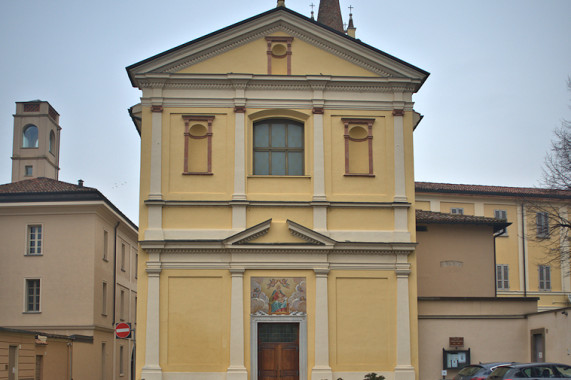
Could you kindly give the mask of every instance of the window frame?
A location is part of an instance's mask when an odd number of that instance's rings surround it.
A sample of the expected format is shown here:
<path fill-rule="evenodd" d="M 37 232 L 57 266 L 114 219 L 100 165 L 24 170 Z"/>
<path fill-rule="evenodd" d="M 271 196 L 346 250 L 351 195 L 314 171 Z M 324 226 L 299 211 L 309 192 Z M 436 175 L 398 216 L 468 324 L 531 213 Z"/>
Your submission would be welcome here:
<path fill-rule="evenodd" d="M 344 126 L 344 139 L 345 161 L 345 171 L 344 176 L 375 177 L 373 169 L 373 134 L 372 129 L 375 119 L 347 118 L 342 118 L 342 122 Z M 350 142 L 361 142 L 366 143 L 367 147 L 368 161 L 368 173 L 362 173 L 352 172 L 350 169 L 350 153 L 349 146 Z M 350 136 L 350 126 L 361 127 L 366 126 L 367 137 L 362 138 L 355 138 Z"/>
<path fill-rule="evenodd" d="M 549 216 L 547 212 L 537 212 L 536 215 L 535 219 L 536 227 L 536 236 L 539 238 L 549 238 L 550 231 L 549 224 Z"/>
<path fill-rule="evenodd" d="M 31 313 L 29 314 L 37 313 L 41 313 L 41 291 L 42 287 L 40 278 L 25 278 L 24 287 L 25 285 L 24 294 L 24 313 Z M 30 288 L 33 281 L 34 285 L 37 281 L 37 287 Z M 30 303 L 30 296 L 34 298 L 31 304 Z M 32 295 L 30 292 L 31 288 L 33 291 Z M 30 304 L 32 306 L 30 309 Z"/>
<path fill-rule="evenodd" d="M 53 130 L 51 130 L 49 134 L 49 144 L 48 149 L 49 153 L 50 153 L 55 156 L 55 141 L 56 139 L 55 134 Z"/>
<path fill-rule="evenodd" d="M 35 149 L 39 148 L 39 129 L 36 125 L 32 124 L 27 124 L 22 130 L 22 143 L 21 147 L 27 149 Z M 26 137 L 26 132 L 32 129 L 33 128 L 35 128 L 36 132 L 35 139 L 35 141 L 29 141 L 29 137 L 27 135 Z"/>
<path fill-rule="evenodd" d="M 510 287 L 509 282 L 509 265 L 507 264 L 497 264 L 496 267 L 496 289 L 499 290 L 509 290 Z"/>
<path fill-rule="evenodd" d="M 494 218 L 499 220 L 508 221 L 507 216 L 507 210 L 503 209 L 494 209 Z M 506 237 L 508 236 L 507 227 L 504 230 L 504 232 L 496 236 Z"/>
<path fill-rule="evenodd" d="M 550 265 L 538 265 L 538 290 L 541 291 L 551 291 L 551 269 Z"/>
<path fill-rule="evenodd" d="M 297 119 L 285 117 L 273 117 L 254 121 L 252 125 L 252 174 L 255 176 L 280 177 L 299 177 L 306 176 L 306 123 Z M 272 126 L 281 123 L 285 125 L 284 143 L 285 147 L 272 147 L 272 134 L 271 132 Z M 272 153 L 285 152 L 285 174 L 272 174 Z M 290 125 L 302 127 L 301 128 L 300 147 L 288 147 L 288 131 Z M 256 147 L 256 131 L 258 127 L 265 124 L 269 126 L 268 137 L 268 147 Z M 258 173 L 259 170 L 256 164 L 256 152 L 268 152 L 268 173 Z M 301 153 L 300 174 L 288 174 L 290 171 L 290 160 L 289 153 Z"/>
<path fill-rule="evenodd" d="M 102 284 L 102 310 L 101 315 L 107 317 L 107 301 L 108 285 L 106 281 L 103 281 Z"/>
<path fill-rule="evenodd" d="M 28 224 L 26 227 L 26 247 L 25 256 L 43 256 L 43 251 L 44 231 L 43 224 Z M 32 228 L 39 228 L 39 232 L 40 238 L 37 237 L 37 232 L 34 232 L 36 236 L 32 239 Z M 39 252 L 31 252 L 32 247 L 30 243 L 34 242 L 35 248 L 33 249 L 37 250 L 38 246 L 39 241 Z"/>
<path fill-rule="evenodd" d="M 125 243 L 121 243 L 121 249 L 120 266 L 120 270 L 123 272 L 127 271 L 126 270 L 126 245 Z"/>
<path fill-rule="evenodd" d="M 462 207 L 451 207 L 450 210 L 450 214 L 457 215 L 464 215 L 464 208 Z"/>

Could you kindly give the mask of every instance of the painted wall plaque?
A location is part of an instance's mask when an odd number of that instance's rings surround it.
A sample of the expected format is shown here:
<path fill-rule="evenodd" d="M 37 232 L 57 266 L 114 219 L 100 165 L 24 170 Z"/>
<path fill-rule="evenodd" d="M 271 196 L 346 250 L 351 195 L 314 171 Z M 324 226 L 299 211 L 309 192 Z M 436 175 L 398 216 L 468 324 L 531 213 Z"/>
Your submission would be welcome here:
<path fill-rule="evenodd" d="M 301 277 L 251 277 L 251 314 L 281 315 L 298 314 L 306 314 L 306 285 L 305 278 Z"/>

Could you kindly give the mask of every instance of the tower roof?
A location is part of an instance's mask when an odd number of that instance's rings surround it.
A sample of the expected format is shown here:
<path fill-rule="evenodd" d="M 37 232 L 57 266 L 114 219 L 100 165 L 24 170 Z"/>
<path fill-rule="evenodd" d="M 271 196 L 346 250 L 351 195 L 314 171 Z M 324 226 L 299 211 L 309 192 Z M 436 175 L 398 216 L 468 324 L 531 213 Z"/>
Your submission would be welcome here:
<path fill-rule="evenodd" d="M 317 21 L 334 29 L 340 32 L 344 32 L 343 23 L 340 9 L 339 0 L 321 0 L 320 2 L 318 16 Z"/>

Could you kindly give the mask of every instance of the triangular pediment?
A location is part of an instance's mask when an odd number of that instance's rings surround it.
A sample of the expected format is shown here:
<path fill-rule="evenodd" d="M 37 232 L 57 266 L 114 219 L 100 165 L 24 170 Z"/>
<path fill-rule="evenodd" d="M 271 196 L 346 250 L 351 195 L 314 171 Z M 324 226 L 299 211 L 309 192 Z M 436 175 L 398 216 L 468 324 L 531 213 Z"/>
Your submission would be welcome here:
<path fill-rule="evenodd" d="M 127 70 L 134 85 L 138 86 L 136 78 L 145 75 L 153 75 L 168 74 L 169 79 L 174 76 L 194 73 L 203 74 L 225 74 L 232 73 L 267 74 L 265 62 L 267 50 L 265 46 L 267 36 L 284 36 L 293 38 L 292 75 L 365 76 L 387 78 L 408 78 L 423 82 L 428 73 L 392 56 L 286 8 L 279 7 L 187 43 L 130 66 Z"/>
<path fill-rule="evenodd" d="M 285 223 L 274 222 L 274 227 L 276 228 L 277 236 L 282 236 L 282 239 L 266 241 L 268 239 L 263 239 L 269 232 L 272 225 L 272 218 L 248 228 L 223 240 L 225 246 L 246 245 L 256 245 L 260 244 L 269 245 L 281 244 L 294 245 L 329 246 L 335 245 L 336 241 L 326 236 L 301 225 L 290 220 L 286 220 Z M 282 226 L 287 229 L 291 237 L 285 241 L 279 230 Z"/>

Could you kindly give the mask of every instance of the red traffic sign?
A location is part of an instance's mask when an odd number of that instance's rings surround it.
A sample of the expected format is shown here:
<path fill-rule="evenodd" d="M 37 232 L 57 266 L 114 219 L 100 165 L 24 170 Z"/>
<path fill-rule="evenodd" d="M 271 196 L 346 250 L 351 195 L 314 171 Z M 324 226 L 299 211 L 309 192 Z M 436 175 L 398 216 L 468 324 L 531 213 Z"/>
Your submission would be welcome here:
<path fill-rule="evenodd" d="M 117 338 L 129 338 L 131 333 L 131 328 L 130 324 L 122 322 L 121 323 L 117 323 L 115 329 L 115 333 Z"/>

